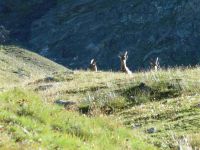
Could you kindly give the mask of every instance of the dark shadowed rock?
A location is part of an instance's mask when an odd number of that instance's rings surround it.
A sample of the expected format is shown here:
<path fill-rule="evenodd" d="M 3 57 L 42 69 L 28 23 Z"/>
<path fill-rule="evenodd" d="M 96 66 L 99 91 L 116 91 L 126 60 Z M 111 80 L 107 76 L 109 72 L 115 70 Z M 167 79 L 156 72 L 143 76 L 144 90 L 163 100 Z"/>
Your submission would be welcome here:
<path fill-rule="evenodd" d="M 156 133 L 157 131 L 158 130 L 154 127 L 147 129 L 147 133 L 152 134 L 152 133 Z"/>

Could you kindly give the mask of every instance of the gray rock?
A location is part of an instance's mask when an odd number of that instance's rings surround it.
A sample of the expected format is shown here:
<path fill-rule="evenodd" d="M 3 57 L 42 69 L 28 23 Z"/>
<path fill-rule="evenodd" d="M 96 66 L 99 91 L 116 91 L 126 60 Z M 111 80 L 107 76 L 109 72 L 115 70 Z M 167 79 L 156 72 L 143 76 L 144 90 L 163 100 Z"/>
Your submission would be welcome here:
<path fill-rule="evenodd" d="M 133 124 L 131 125 L 132 129 L 137 129 L 141 127 L 141 125 L 139 124 Z"/>
<path fill-rule="evenodd" d="M 147 133 L 152 134 L 152 133 L 156 133 L 157 131 L 158 130 L 154 127 L 147 129 Z"/>
<path fill-rule="evenodd" d="M 27 129 L 22 127 L 22 131 L 26 134 L 30 135 L 30 133 Z"/>
<path fill-rule="evenodd" d="M 42 85 L 36 88 L 35 91 L 44 91 L 48 89 L 53 87 L 54 86 L 50 84 L 48 85 Z"/>
<path fill-rule="evenodd" d="M 62 105 L 66 107 L 69 106 L 78 104 L 77 103 L 77 102 L 69 100 L 57 100 L 53 103 L 59 104 L 57 105 Z"/>
<path fill-rule="evenodd" d="M 58 80 L 54 77 L 48 76 L 50 77 L 46 77 L 42 80 L 45 82 L 56 82 Z"/>

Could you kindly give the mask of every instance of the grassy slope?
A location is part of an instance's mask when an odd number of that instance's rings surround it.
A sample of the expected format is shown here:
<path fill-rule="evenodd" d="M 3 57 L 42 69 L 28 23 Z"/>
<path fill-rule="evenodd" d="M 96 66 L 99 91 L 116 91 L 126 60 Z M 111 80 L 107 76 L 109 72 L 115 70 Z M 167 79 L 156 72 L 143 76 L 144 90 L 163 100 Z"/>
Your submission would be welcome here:
<path fill-rule="evenodd" d="M 186 69 L 178 68 L 177 69 L 173 69 L 156 72 L 149 72 L 135 73 L 132 77 L 121 73 L 104 72 L 92 73 L 94 72 L 75 71 L 75 73 L 66 84 L 61 83 L 57 88 L 53 88 L 46 91 L 47 92 L 42 91 L 41 94 L 48 99 L 47 101 L 51 102 L 53 97 L 69 99 L 74 99 L 81 100 L 94 109 L 92 113 L 96 115 L 103 112 L 97 108 L 105 105 L 111 105 L 116 109 L 113 116 L 117 116 L 125 125 L 133 130 L 133 132 L 141 138 L 157 146 L 162 149 L 176 149 L 182 137 L 183 136 L 187 137 L 190 143 L 194 147 L 200 147 L 199 138 L 200 140 L 200 134 L 198 130 L 200 126 L 200 119 L 199 108 L 197 106 L 199 102 L 200 92 L 199 80 L 200 70 L 199 68 L 190 68 Z M 143 93 L 131 93 L 131 89 L 138 86 L 142 82 L 144 83 L 149 87 L 156 90 L 158 94 L 153 98 L 147 94 Z M 157 129 L 157 133 L 150 134 L 145 131 L 153 126 Z M 122 109 L 125 105 L 126 109 Z"/>
<path fill-rule="evenodd" d="M 81 145 L 81 149 L 105 149 L 109 147 L 112 149 L 128 149 L 132 145 L 132 149 L 136 149 L 136 145 L 140 149 L 150 149 L 149 145 L 143 144 L 134 138 L 130 138 L 132 134 L 137 138 L 153 144 L 162 149 L 176 149 L 182 136 L 186 136 L 193 147 L 200 147 L 199 141 L 200 137 L 199 129 L 200 125 L 199 103 L 200 83 L 199 85 L 200 67 L 183 69 L 181 68 L 165 70 L 157 72 L 147 72 L 135 73 L 131 76 L 122 73 L 102 72 L 97 73 L 84 71 L 75 71 L 71 73 L 59 66 L 54 69 L 50 68 L 43 64 L 40 70 L 36 64 L 36 69 L 29 67 L 29 72 L 41 71 L 35 75 L 28 77 L 19 77 L 17 73 L 12 74 L 12 71 L 2 71 L 2 73 L 11 74 L 7 77 L 15 86 L 19 86 L 28 90 L 35 91 L 42 98 L 41 108 L 32 110 L 37 119 L 31 116 L 25 117 L 29 118 L 25 122 L 29 122 L 30 126 L 22 123 L 24 116 L 19 117 L 18 113 L 28 102 L 24 102 L 21 109 L 19 100 L 28 98 L 18 98 L 11 104 L 7 102 L 11 93 L 22 93 L 18 91 L 14 92 L 3 93 L 1 96 L 2 101 L 1 110 L 7 109 L 9 107 L 15 107 L 9 111 L 4 113 L 13 114 L 14 118 L 8 119 L 12 121 L 3 122 L 3 126 L 13 121 L 18 134 L 18 132 L 23 135 L 19 138 L 28 137 L 21 127 L 25 128 L 31 134 L 29 142 L 22 140 L 24 142 L 18 142 L 18 147 L 21 144 L 37 146 L 42 145 L 43 147 L 50 146 L 50 148 L 58 146 L 66 146 L 66 137 L 72 147 L 70 148 L 75 150 L 77 145 Z M 90 118 L 81 116 L 74 112 L 67 112 L 61 108 L 56 106 L 52 103 L 56 99 L 68 99 L 80 101 L 79 107 L 86 106 L 90 106 L 91 112 L 95 117 Z M 13 136 L 13 130 L 8 127 L 2 133 L 7 141 L 16 140 L 15 133 Z M 105 112 L 104 106 L 108 106 L 113 108 L 113 115 L 107 116 L 103 115 Z M 141 83 L 145 83 L 147 89 L 153 90 L 153 94 L 143 89 L 136 90 Z M 44 122 L 37 123 L 38 117 L 41 121 L 41 110 L 46 110 Z M 157 132 L 150 134 L 145 131 L 151 127 L 155 127 Z M 47 75 L 56 79 L 50 82 L 43 80 Z M 115 121 L 124 123 L 131 131 L 125 129 Z M 27 121 L 32 118 L 36 125 L 32 128 L 32 121 Z M 64 133 L 65 137 L 57 138 Z M 1 80 L 6 86 L 7 81 Z M 43 72 L 43 66 L 46 66 L 46 70 Z M 53 142 L 54 137 L 59 140 Z M 34 129 L 39 127 L 39 131 Z M 40 88 L 46 86 L 48 88 Z M 55 122 L 54 118 L 58 118 Z M 126 138 L 134 140 L 126 140 Z M 14 122 L 17 118 L 17 123 Z M 15 82 L 12 81 L 16 78 Z M 21 84 L 22 80 L 24 84 Z"/>
<path fill-rule="evenodd" d="M 123 80 L 129 77 L 122 74 L 118 75 L 113 73 L 99 73 L 98 75 L 93 73 L 79 71 L 74 73 L 74 74 L 65 68 L 37 55 L 14 46 L 0 46 L 0 81 L 1 85 L 0 102 L 0 149 L 35 149 L 39 147 L 46 149 L 60 149 L 64 148 L 71 149 L 95 149 L 99 150 L 106 149 L 154 149 L 156 148 L 140 141 L 143 139 L 136 138 L 131 130 L 124 128 L 122 124 L 115 118 L 111 116 L 100 115 L 100 114 L 93 117 L 88 117 L 72 111 L 68 111 L 52 103 L 54 99 L 61 98 L 81 100 L 99 89 L 101 89 L 107 93 L 110 87 L 117 88 L 118 86 L 113 79 Z M 47 77 L 51 77 L 51 81 L 45 80 Z M 108 79 L 104 77 L 108 75 Z"/>
<path fill-rule="evenodd" d="M 200 134 L 199 130 L 200 124 L 200 100 L 199 102 L 200 94 L 200 82 L 199 78 L 200 74 L 200 67 L 194 68 L 180 68 L 165 70 L 157 72 L 146 72 L 136 73 L 132 76 L 127 75 L 120 73 L 102 72 L 96 73 L 76 71 L 74 77 L 69 83 L 69 84 L 62 87 L 64 94 L 59 96 L 71 97 L 75 95 L 84 101 L 96 110 L 98 106 L 107 105 L 112 106 L 115 110 L 114 115 L 119 117 L 119 118 L 126 126 L 130 128 L 140 137 L 162 149 L 176 149 L 183 137 L 186 137 L 193 148 L 200 147 Z M 138 91 L 134 91 L 134 89 L 144 82 L 148 89 L 149 88 L 155 90 L 153 95 L 141 89 Z M 146 130 L 153 127 L 156 128 L 156 132 L 151 134 L 147 133 Z M 78 85 L 76 86 L 81 88 L 76 88 L 72 85 Z M 99 111 L 93 113 L 99 114 Z M 93 104 L 99 105 L 94 107 Z"/>
<path fill-rule="evenodd" d="M 0 78 L 1 86 L 5 88 L 11 85 L 12 86 L 20 83 L 20 85 L 25 84 L 25 82 L 28 82 L 39 78 L 43 78 L 46 76 L 50 76 L 54 73 L 56 72 L 60 72 L 69 73 L 70 71 L 60 65 L 56 64 L 49 60 L 41 57 L 40 56 L 30 52 L 24 50 L 24 49 L 13 46 L 4 46 L 0 45 L 0 65 L 1 63 L 0 70 Z"/>

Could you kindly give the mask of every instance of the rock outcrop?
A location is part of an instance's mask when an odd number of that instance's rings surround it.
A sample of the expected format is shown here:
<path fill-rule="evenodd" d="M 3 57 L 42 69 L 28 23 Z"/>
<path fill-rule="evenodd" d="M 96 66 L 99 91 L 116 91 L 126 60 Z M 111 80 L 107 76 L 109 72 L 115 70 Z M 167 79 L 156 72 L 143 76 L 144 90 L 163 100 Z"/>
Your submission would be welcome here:
<path fill-rule="evenodd" d="M 162 0 L 120 0 L 116 1 L 112 0 L 67 0 L 63 1 L 55 0 L 47 1 L 43 0 L 41 4 L 34 8 L 34 19 L 31 20 L 29 31 L 30 31 L 27 40 L 30 46 L 38 52 L 50 58 L 71 68 L 86 68 L 89 61 L 93 58 L 97 59 L 100 69 L 120 69 L 120 63 L 117 57 L 121 51 L 129 51 L 129 60 L 128 64 L 131 70 L 141 69 L 150 67 L 149 62 L 152 59 L 159 57 L 161 67 L 165 66 L 186 65 L 195 65 L 200 63 L 200 52 L 199 48 L 200 34 L 200 1 L 196 0 L 170 0 L 166 1 Z M 45 5 L 45 3 L 50 5 L 41 12 L 42 9 L 36 9 L 40 6 Z"/>

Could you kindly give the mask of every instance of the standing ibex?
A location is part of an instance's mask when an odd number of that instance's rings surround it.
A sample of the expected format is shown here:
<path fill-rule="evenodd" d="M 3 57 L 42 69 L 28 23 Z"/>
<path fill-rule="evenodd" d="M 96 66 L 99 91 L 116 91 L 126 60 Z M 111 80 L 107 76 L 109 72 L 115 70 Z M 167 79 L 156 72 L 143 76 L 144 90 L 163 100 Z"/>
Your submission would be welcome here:
<path fill-rule="evenodd" d="M 128 60 L 128 55 L 126 54 L 128 54 L 127 50 L 124 54 L 120 54 L 119 56 L 121 64 L 121 71 L 129 74 L 133 74 L 132 73 L 129 69 L 126 64 L 127 58 Z"/>
<path fill-rule="evenodd" d="M 151 61 L 150 63 L 153 70 L 154 69 L 155 71 L 159 71 L 157 70 L 160 69 L 159 58 L 157 57 L 155 62 Z"/>
<path fill-rule="evenodd" d="M 90 63 L 89 69 L 92 71 L 98 72 L 97 71 L 97 67 L 96 62 L 93 58 Z"/>

